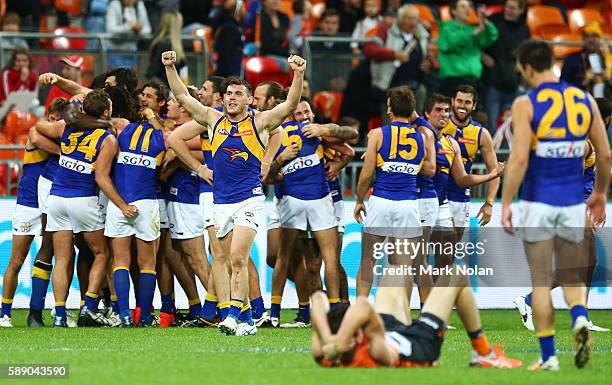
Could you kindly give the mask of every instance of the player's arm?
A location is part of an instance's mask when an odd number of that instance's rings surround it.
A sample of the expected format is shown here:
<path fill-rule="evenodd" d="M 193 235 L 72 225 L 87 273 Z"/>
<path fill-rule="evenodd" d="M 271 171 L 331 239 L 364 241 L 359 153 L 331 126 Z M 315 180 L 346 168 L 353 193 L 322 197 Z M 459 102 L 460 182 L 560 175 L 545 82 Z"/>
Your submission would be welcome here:
<path fill-rule="evenodd" d="M 513 131 L 512 150 L 508 159 L 504 179 L 504 185 L 502 191 L 502 223 L 507 230 L 512 230 L 511 217 L 511 211 L 510 206 L 523 180 L 528 167 L 529 159 L 530 146 L 532 134 L 531 127 L 531 120 L 533 112 L 533 108 L 527 96 L 522 96 L 514 100 L 512 107 L 512 117 Z"/>
<path fill-rule="evenodd" d="M 268 184 L 274 184 L 283 182 L 284 178 L 281 172 L 280 172 L 285 163 L 292 160 L 297 156 L 299 152 L 299 147 L 294 143 L 284 149 L 279 155 L 274 158 L 270 165 L 270 168 L 266 177 L 261 183 Z"/>
<path fill-rule="evenodd" d="M 280 148 L 283 136 L 283 131 L 282 127 L 278 127 L 277 129 L 270 131 L 267 146 L 266 146 L 263 158 L 261 162 L 262 163 L 260 172 L 262 181 L 267 179 L 267 177 L 270 171 L 271 165 L 274 160 L 275 155 L 277 154 Z"/>
<path fill-rule="evenodd" d="M 133 218 L 137 215 L 138 211 L 137 207 L 132 205 L 128 205 L 118 192 L 111 178 L 111 170 L 117 153 L 118 147 L 117 139 L 112 135 L 108 135 L 104 140 L 102 144 L 96 161 L 95 178 L 96 183 L 104 193 L 122 212 L 126 218 Z"/>
<path fill-rule="evenodd" d="M 485 164 L 489 173 L 494 173 L 498 167 L 498 163 L 493 140 L 488 130 L 483 128 L 481 135 L 480 150 Z M 487 189 L 486 200 L 476 216 L 481 216 L 480 225 L 483 226 L 489 222 L 492 215 L 492 209 L 494 201 L 500 185 L 500 179 L 494 178 L 488 185 Z"/>
<path fill-rule="evenodd" d="M 52 140 L 43 135 L 38 132 L 34 126 L 30 128 L 28 138 L 29 143 L 30 143 L 36 147 L 46 151 L 51 154 L 60 155 L 60 146 Z"/>
<path fill-rule="evenodd" d="M 332 334 L 327 320 L 328 306 L 328 299 L 325 293 L 319 290 L 311 295 L 311 322 L 313 333 L 317 335 L 321 343 L 325 344 L 331 341 L 333 335 Z"/>
<path fill-rule="evenodd" d="M 159 130 L 163 130 L 164 128 L 163 124 L 163 120 L 158 116 L 155 114 L 151 108 L 146 108 L 141 111 L 141 112 L 143 116 L 147 121 L 149 123 L 156 129 Z"/>
<path fill-rule="evenodd" d="M 334 138 L 344 141 L 354 139 L 359 136 L 358 130 L 356 128 L 349 126 L 341 126 L 333 123 L 327 124 L 321 124 L 311 123 L 302 128 L 302 132 L 306 138 L 320 137 L 329 142 L 332 142 Z"/>
<path fill-rule="evenodd" d="M 92 91 L 91 89 L 83 86 L 78 83 L 68 79 L 62 77 L 56 74 L 52 73 L 44 73 L 39 76 L 39 84 L 44 85 L 50 85 L 57 84 L 60 89 L 71 95 L 86 94 Z"/>
<path fill-rule="evenodd" d="M 326 166 L 327 170 L 327 176 L 330 181 L 335 180 L 339 174 L 340 170 L 346 167 L 354 157 L 355 153 L 354 149 L 350 145 L 343 143 L 330 144 L 326 142 L 326 147 L 330 148 L 336 151 L 340 156 L 335 159 L 327 162 Z"/>
<path fill-rule="evenodd" d="M 34 128 L 38 134 L 42 135 L 50 139 L 57 139 L 61 137 L 65 129 L 66 124 L 63 120 L 52 122 L 45 120 L 40 120 L 35 124 Z"/>
<path fill-rule="evenodd" d="M 354 211 L 354 217 L 359 223 L 363 222 L 362 212 L 366 213 L 364 200 L 366 194 L 371 186 L 374 175 L 377 154 L 382 138 L 382 132 L 380 128 L 370 131 L 367 147 L 364 158 L 364 162 L 358 181 L 356 191 L 356 203 Z"/>
<path fill-rule="evenodd" d="M 605 220 L 606 211 L 605 210 L 608 186 L 610 178 L 610 172 L 611 162 L 610 147 L 606 133 L 606 129 L 596 102 L 592 96 L 588 94 L 593 113 L 593 118 L 589 135 L 596 154 L 595 181 L 593 191 L 587 202 L 591 219 L 596 226 Z"/>
<path fill-rule="evenodd" d="M 176 61 L 176 52 L 172 51 L 167 51 L 162 54 L 161 60 L 165 67 L 167 79 L 172 92 L 179 104 L 187 110 L 193 119 L 205 127 L 212 126 L 214 120 L 221 118 L 221 113 L 213 109 L 203 105 L 189 94 L 187 88 L 182 81 L 174 65 Z"/>
<path fill-rule="evenodd" d="M 208 169 L 206 165 L 192 155 L 186 142 L 191 139 L 200 135 L 206 128 L 200 124 L 189 124 L 192 122 L 188 122 L 178 127 L 169 135 L 167 140 L 169 148 L 173 150 L 178 158 L 185 164 L 188 169 L 196 172 L 199 176 L 210 184 L 212 184 L 212 172 Z"/>
<path fill-rule="evenodd" d="M 451 166 L 451 176 L 460 187 L 465 188 L 488 182 L 503 175 L 503 166 L 500 164 L 495 170 L 495 171 L 488 174 L 480 175 L 466 173 L 465 168 L 461 160 L 460 152 L 460 148 L 457 142 L 451 138 L 452 147 L 455 154 L 453 162 Z"/>
<path fill-rule="evenodd" d="M 429 177 L 434 177 L 436 170 L 436 160 L 435 139 L 433 134 L 428 128 L 424 127 L 419 127 L 419 130 L 423 137 L 425 148 L 425 157 L 421 166 L 420 174 Z"/>
<path fill-rule="evenodd" d="M 300 101 L 303 85 L 304 72 L 306 68 L 306 61 L 300 57 L 292 54 L 288 59 L 291 70 L 293 70 L 293 79 L 286 100 L 279 104 L 269 111 L 265 111 L 255 115 L 256 126 L 261 130 L 265 130 L 270 131 L 275 129 L 282 124 L 285 119 L 294 111 Z"/>
<path fill-rule="evenodd" d="M 64 118 L 66 125 L 75 131 L 83 131 L 93 129 L 108 129 L 113 127 L 113 123 L 109 120 L 99 119 L 88 115 L 80 111 L 79 107 L 75 103 L 71 103 L 64 109 Z"/>

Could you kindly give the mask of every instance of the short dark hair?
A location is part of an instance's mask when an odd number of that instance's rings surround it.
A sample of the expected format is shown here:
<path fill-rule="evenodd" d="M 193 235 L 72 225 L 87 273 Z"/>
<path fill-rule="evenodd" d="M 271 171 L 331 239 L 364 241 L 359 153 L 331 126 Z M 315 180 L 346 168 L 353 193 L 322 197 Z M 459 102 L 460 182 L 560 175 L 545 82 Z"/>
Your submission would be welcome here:
<path fill-rule="evenodd" d="M 473 100 L 474 104 L 477 103 L 479 95 L 478 92 L 474 86 L 467 84 L 462 84 L 457 87 L 453 95 L 453 98 L 455 98 L 459 92 L 463 93 L 470 94 L 473 96 Z"/>
<path fill-rule="evenodd" d="M 322 13 L 320 19 L 318 20 L 323 21 L 325 18 L 330 17 L 339 17 L 340 19 L 340 15 L 339 11 L 334 8 L 330 8 L 328 9 L 327 9 Z"/>
<path fill-rule="evenodd" d="M 537 72 L 542 72 L 551 68 L 553 63 L 553 52 L 549 45 L 545 41 L 539 40 L 529 39 L 520 44 L 516 51 L 517 61 L 524 67 L 529 65 Z"/>
<path fill-rule="evenodd" d="M 339 303 L 329 310 L 327 314 L 327 320 L 332 334 L 336 334 L 340 328 L 345 315 L 350 306 L 349 304 L 343 303 Z"/>
<path fill-rule="evenodd" d="M 429 95 L 426 100 L 424 104 L 423 110 L 424 114 L 428 114 L 432 112 L 434 105 L 439 104 L 447 104 L 450 106 L 451 102 L 450 98 L 445 95 L 437 93 L 432 93 L 434 94 Z"/>
<path fill-rule="evenodd" d="M 164 84 L 160 82 L 153 81 L 151 82 L 145 83 L 142 88 L 143 91 L 147 86 L 156 90 L 156 95 L 159 101 L 163 100 L 167 101 L 169 98 L 170 93 L 170 89 Z"/>
<path fill-rule="evenodd" d="M 407 118 L 411 116 L 414 111 L 416 103 L 415 96 L 413 92 L 409 87 L 404 85 L 405 86 L 400 86 L 394 87 L 388 90 L 386 95 L 392 112 L 395 116 Z"/>
<path fill-rule="evenodd" d="M 265 81 L 258 84 L 260 85 L 257 86 L 267 85 L 268 87 L 266 91 L 266 99 L 273 97 L 276 99 L 284 99 L 285 97 L 284 90 L 283 86 L 279 83 L 274 81 Z"/>
<path fill-rule="evenodd" d="M 212 84 L 212 89 L 213 93 L 219 93 L 221 92 L 222 84 L 223 83 L 225 79 L 224 77 L 216 76 L 209 76 L 207 80 L 211 82 Z"/>
<path fill-rule="evenodd" d="M 598 106 L 601 116 L 602 116 L 602 120 L 604 120 L 609 117 L 612 113 L 612 102 L 607 98 L 598 97 L 600 98 L 595 98 L 595 100 Z"/>
<path fill-rule="evenodd" d="M 456 9 L 458 4 L 461 0 L 452 0 L 449 5 L 450 5 L 450 9 L 456 10 L 454 9 Z M 467 1 L 470 3 L 472 3 L 472 1 L 470 0 Z"/>
<path fill-rule="evenodd" d="M 95 117 L 100 117 L 104 112 L 110 108 L 111 104 L 110 98 L 108 94 L 105 90 L 101 89 L 95 89 L 88 93 L 85 97 L 83 101 L 83 111 L 88 115 Z"/>
<path fill-rule="evenodd" d="M 355 118 L 351 116 L 344 116 L 338 120 L 337 124 L 341 126 L 349 126 L 353 127 L 355 126 L 360 127 L 360 122 Z"/>
<path fill-rule="evenodd" d="M 121 67 L 115 68 L 107 72 L 105 79 L 111 76 L 115 76 L 116 78 L 117 85 L 126 88 L 127 91 L 130 92 L 137 89 L 138 82 L 138 78 L 136 72 L 132 68 Z"/>
<path fill-rule="evenodd" d="M 62 114 L 64 110 L 69 104 L 70 103 L 68 99 L 60 97 L 57 97 L 53 99 L 48 108 L 48 114 L 54 113 L 58 113 Z"/>
<path fill-rule="evenodd" d="M 516 1 L 518 4 L 520 9 L 525 10 L 527 6 L 527 0 L 505 0 L 504 3 L 505 4 L 509 1 Z"/>
<path fill-rule="evenodd" d="M 248 95 L 251 96 L 252 94 L 252 89 L 250 84 L 244 79 L 237 77 L 227 77 L 223 82 L 221 88 L 221 95 L 224 95 L 226 93 L 227 89 L 230 85 L 240 85 L 244 86 L 247 90 Z"/>

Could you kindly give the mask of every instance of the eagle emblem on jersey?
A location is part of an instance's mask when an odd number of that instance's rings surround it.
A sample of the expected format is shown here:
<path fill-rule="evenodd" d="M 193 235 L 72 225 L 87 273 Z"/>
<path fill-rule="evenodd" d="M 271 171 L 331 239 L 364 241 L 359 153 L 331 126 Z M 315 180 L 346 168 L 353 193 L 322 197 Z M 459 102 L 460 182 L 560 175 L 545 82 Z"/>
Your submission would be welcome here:
<path fill-rule="evenodd" d="M 249 160 L 248 159 L 248 152 L 233 148 L 223 148 L 223 150 L 228 152 L 230 157 L 230 160 L 233 161 L 238 158 L 241 158 L 245 161 Z"/>

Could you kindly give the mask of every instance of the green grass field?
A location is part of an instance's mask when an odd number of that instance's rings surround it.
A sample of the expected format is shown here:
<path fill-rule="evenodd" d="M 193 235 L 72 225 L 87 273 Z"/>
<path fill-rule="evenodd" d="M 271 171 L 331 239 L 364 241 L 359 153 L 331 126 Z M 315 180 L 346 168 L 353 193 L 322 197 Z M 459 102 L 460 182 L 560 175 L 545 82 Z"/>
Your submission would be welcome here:
<path fill-rule="evenodd" d="M 322 368 L 315 364 L 309 355 L 310 329 L 292 330 L 260 329 L 258 335 L 250 337 L 230 337 L 222 335 L 215 329 L 172 328 L 168 329 L 29 329 L 25 327 L 26 311 L 15 311 L 13 317 L 14 329 L 0 329 L 0 364 L 21 364 L 26 363 L 69 364 L 69 379 L 45 380 L 36 379 L 0 380 L 0 384 L 54 383 L 61 384 L 233 384 L 275 385 L 280 384 L 471 384 L 584 384 L 595 385 L 612 383 L 612 333 L 593 333 L 594 349 L 591 362 L 584 370 L 574 368 L 569 328 L 570 320 L 567 310 L 557 312 L 557 345 L 561 368 L 560 372 L 530 373 L 525 367 L 539 356 L 536 337 L 521 326 L 517 312 L 508 310 L 482 310 L 483 325 L 492 344 L 503 343 L 508 355 L 524 360 L 524 368 L 514 370 L 468 368 L 469 344 L 466 334 L 455 314 L 451 322 L 458 329 L 447 331 L 439 367 L 424 369 L 336 369 Z M 600 326 L 612 327 L 612 311 L 590 311 L 591 318 Z M 287 320 L 293 317 L 293 312 L 284 312 L 283 317 Z"/>

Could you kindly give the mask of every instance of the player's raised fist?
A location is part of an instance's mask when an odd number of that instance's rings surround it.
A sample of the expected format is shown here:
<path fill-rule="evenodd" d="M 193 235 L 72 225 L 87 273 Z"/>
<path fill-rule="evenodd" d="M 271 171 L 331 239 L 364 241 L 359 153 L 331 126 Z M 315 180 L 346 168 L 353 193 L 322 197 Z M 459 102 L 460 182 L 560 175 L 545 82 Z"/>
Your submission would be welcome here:
<path fill-rule="evenodd" d="M 162 53 L 162 58 L 161 56 L 162 64 L 165 66 L 173 66 L 176 61 L 176 52 L 174 51 L 167 51 Z"/>
<path fill-rule="evenodd" d="M 44 73 L 40 75 L 39 76 L 39 83 L 45 85 L 50 85 L 55 84 L 58 80 L 59 76 L 53 73 Z"/>
<path fill-rule="evenodd" d="M 292 55 L 288 57 L 288 62 L 290 66 L 290 67 L 294 72 L 303 73 L 305 73 L 304 72 L 306 68 L 306 60 L 296 55 Z"/>

